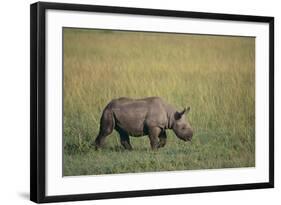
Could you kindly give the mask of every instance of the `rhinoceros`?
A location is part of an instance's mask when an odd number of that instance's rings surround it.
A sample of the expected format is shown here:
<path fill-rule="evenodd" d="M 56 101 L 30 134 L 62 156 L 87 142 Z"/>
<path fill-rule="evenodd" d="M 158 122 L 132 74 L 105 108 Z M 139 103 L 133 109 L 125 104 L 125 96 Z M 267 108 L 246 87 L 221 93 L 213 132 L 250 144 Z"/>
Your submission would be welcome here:
<path fill-rule="evenodd" d="M 190 125 L 184 114 L 186 114 L 190 111 L 190 107 L 185 108 L 181 111 L 177 111 L 173 106 L 167 103 L 161 97 L 151 97 L 140 99 L 134 99 L 122 97 L 123 98 L 114 99 L 107 104 L 102 113 L 100 121 L 100 129 L 98 135 L 95 140 L 94 144 L 97 149 L 103 146 L 106 137 L 111 134 L 114 129 L 119 133 L 121 144 L 125 149 L 132 150 L 132 145 L 131 147 L 129 136 L 133 136 L 136 137 L 148 135 L 151 147 L 154 150 L 161 147 L 164 147 L 166 143 L 166 129 L 172 129 L 178 138 L 185 141 L 191 141 L 193 134 L 193 130 Z"/>

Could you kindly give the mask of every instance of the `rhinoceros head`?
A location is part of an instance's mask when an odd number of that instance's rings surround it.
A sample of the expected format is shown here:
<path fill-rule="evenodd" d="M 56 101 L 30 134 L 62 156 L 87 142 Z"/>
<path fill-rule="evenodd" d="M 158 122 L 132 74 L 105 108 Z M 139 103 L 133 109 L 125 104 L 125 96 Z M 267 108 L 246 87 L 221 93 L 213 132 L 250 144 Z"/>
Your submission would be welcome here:
<path fill-rule="evenodd" d="M 193 131 L 188 121 L 185 117 L 185 113 L 186 114 L 190 111 L 190 107 L 186 108 L 183 111 L 179 112 L 175 112 L 174 117 L 174 122 L 172 128 L 178 138 L 185 141 L 191 141 L 193 135 Z"/>

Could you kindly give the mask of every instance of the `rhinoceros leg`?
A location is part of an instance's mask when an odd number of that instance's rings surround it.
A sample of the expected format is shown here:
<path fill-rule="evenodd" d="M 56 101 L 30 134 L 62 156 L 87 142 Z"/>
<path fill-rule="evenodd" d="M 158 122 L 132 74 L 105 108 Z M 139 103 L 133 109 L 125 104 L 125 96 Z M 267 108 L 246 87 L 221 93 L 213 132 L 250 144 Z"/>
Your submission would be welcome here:
<path fill-rule="evenodd" d="M 132 150 L 132 145 L 131 147 L 129 136 L 126 134 L 122 135 L 120 135 L 121 143 L 124 148 L 130 150 Z"/>
<path fill-rule="evenodd" d="M 131 150 L 132 150 L 132 147 L 130 143 L 130 139 L 128 133 L 123 130 L 122 129 L 117 127 L 116 130 L 119 134 L 120 138 L 121 145 L 126 149 Z"/>
<path fill-rule="evenodd" d="M 166 144 L 167 136 L 165 131 L 164 130 L 160 133 L 159 138 L 160 139 L 158 144 L 158 148 L 164 147 Z"/>
<path fill-rule="evenodd" d="M 160 135 L 161 131 L 162 130 L 158 127 L 151 127 L 153 128 L 149 128 L 149 135 L 150 143 L 152 150 L 156 150 L 158 147 L 158 136 Z"/>
<path fill-rule="evenodd" d="M 104 145 L 105 138 L 110 134 L 111 134 L 115 125 L 112 112 L 109 110 L 105 110 L 103 113 L 103 114 L 100 121 L 100 128 L 99 133 L 95 140 L 95 144 L 96 150 Z"/>

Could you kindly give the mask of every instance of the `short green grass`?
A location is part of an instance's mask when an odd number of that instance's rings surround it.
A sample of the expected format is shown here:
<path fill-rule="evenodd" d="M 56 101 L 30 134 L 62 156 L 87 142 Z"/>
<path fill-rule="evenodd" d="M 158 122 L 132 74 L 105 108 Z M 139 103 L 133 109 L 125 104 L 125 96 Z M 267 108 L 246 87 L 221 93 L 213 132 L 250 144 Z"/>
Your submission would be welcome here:
<path fill-rule="evenodd" d="M 63 33 L 64 37 L 64 176 L 143 172 L 151 171 L 188 170 L 255 166 L 255 39 L 250 37 L 235 37 L 200 35 L 173 34 L 76 29 L 65 28 Z M 115 131 L 107 138 L 105 147 L 97 151 L 89 145 L 98 134 L 100 117 L 103 109 L 109 101 L 122 96 L 134 98 L 141 98 L 151 96 L 159 96 L 179 109 L 190 105 L 191 111 L 187 116 L 194 130 L 194 134 L 192 143 L 179 140 L 172 131 L 168 131 L 168 140 L 166 146 L 156 151 L 152 151 L 147 136 L 137 138 L 131 137 L 133 151 L 124 150 L 119 143 L 119 137 Z"/>

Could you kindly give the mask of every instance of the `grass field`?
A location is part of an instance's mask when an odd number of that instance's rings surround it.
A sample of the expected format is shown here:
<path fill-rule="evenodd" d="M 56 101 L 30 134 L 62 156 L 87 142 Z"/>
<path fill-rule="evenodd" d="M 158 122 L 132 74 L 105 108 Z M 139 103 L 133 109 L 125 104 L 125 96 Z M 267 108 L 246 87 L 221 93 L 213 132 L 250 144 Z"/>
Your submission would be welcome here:
<path fill-rule="evenodd" d="M 154 33 L 72 29 L 64 28 L 64 37 L 64 175 L 68 176 L 155 171 L 184 170 L 242 167 L 250 167 L 255 166 L 255 39 L 248 37 L 235 37 L 196 35 L 164 34 Z M 172 131 L 168 131 L 167 145 L 157 151 L 152 151 L 147 136 L 137 138 L 131 137 L 131 143 L 134 149 L 133 151 L 124 150 L 115 131 L 107 138 L 105 147 L 97 151 L 89 145 L 98 134 L 100 117 L 103 109 L 110 100 L 123 96 L 137 98 L 152 96 L 159 96 L 180 109 L 186 106 L 192 107 L 188 118 L 194 130 L 194 135 L 191 143 L 179 140 Z"/>

